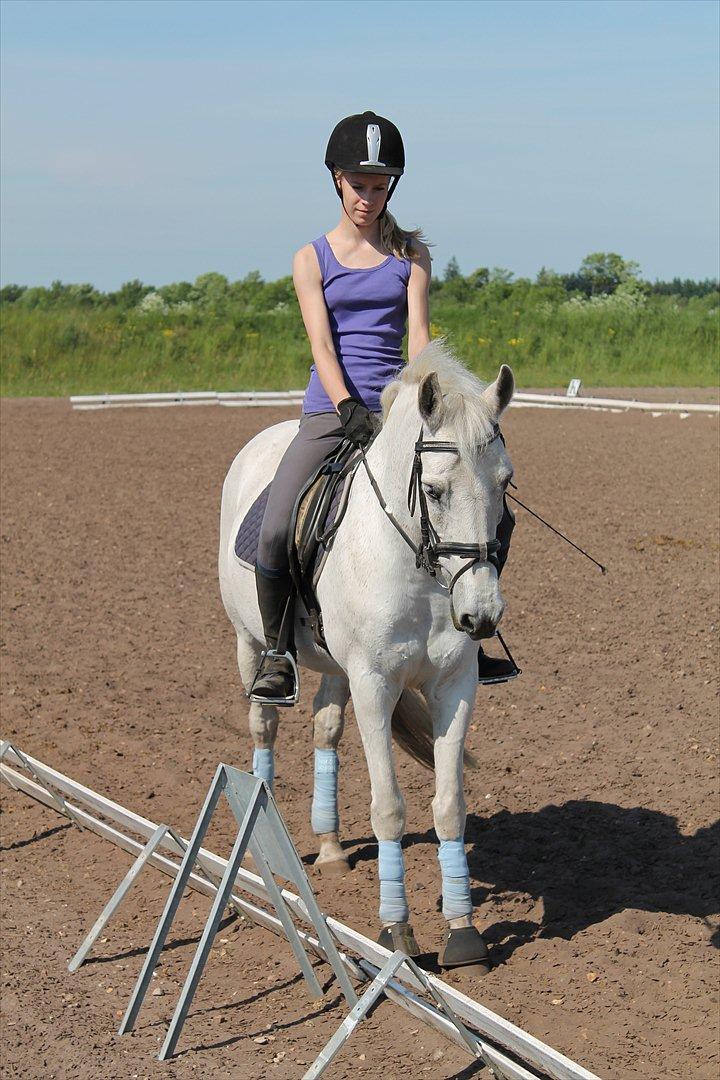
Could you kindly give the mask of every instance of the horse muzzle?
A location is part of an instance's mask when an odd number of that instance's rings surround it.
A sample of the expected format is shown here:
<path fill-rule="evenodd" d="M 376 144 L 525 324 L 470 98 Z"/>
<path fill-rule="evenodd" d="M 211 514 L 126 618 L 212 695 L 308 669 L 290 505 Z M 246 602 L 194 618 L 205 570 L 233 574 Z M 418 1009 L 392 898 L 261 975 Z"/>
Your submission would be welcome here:
<path fill-rule="evenodd" d="M 499 620 L 494 620 L 485 616 L 472 616 L 466 613 L 461 615 L 458 619 L 453 612 L 453 622 L 456 629 L 461 632 L 465 633 L 474 641 L 490 638 L 494 636 Z"/>

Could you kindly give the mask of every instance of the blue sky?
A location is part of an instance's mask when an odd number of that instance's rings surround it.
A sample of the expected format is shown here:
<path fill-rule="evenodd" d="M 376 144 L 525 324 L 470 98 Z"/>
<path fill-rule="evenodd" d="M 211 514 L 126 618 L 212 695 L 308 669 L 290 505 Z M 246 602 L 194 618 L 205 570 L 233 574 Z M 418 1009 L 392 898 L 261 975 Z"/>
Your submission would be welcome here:
<path fill-rule="evenodd" d="M 436 273 L 456 254 L 464 273 L 485 264 L 533 276 L 542 265 L 569 272 L 591 251 L 612 250 L 638 261 L 647 278 L 718 276 L 718 6 L 714 0 L 437 2 L 356 0 L 285 2 L 4 0 L 2 7 L 2 282 L 89 281 L 106 290 L 135 277 L 157 285 L 217 270 L 234 280 L 257 268 L 269 280 L 288 273 L 293 250 L 336 225 L 339 205 L 322 161 L 328 133 L 340 116 L 370 108 L 394 119 L 404 135 L 409 166 L 392 203 L 401 225 L 422 225 L 432 242 Z"/>

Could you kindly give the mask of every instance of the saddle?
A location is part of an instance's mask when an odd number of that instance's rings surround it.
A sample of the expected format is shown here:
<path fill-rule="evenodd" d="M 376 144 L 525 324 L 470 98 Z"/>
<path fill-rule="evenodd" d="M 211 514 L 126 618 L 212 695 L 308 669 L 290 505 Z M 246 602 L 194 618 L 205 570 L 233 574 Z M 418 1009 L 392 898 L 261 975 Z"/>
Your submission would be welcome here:
<path fill-rule="evenodd" d="M 329 551 L 345 514 L 353 478 L 362 457 L 352 444 L 344 440 L 323 462 L 300 492 L 293 510 L 289 535 L 289 551 L 290 571 L 296 590 L 306 609 L 316 644 L 326 650 L 321 611 L 316 592 L 317 585 Z"/>
<path fill-rule="evenodd" d="M 316 643 L 326 650 L 322 623 L 322 615 L 316 593 L 316 588 L 329 550 L 344 515 L 354 473 L 361 460 L 358 451 L 349 443 L 343 442 L 326 458 L 301 490 L 294 506 L 288 535 L 290 569 L 296 591 L 305 606 Z M 268 484 L 249 509 L 236 534 L 234 549 L 237 559 L 250 570 L 255 571 L 260 530 L 270 489 Z"/>

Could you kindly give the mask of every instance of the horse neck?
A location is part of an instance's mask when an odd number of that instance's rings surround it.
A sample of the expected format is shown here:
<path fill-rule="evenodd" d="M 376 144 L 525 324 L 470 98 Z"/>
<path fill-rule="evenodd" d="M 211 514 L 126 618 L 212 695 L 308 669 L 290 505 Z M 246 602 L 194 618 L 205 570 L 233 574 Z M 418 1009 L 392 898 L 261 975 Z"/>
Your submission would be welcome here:
<path fill-rule="evenodd" d="M 407 495 L 413 462 L 415 442 L 421 429 L 421 419 L 417 410 L 394 408 L 391 418 L 384 426 L 367 451 L 367 464 L 389 510 L 402 528 L 415 544 L 420 540 L 419 519 L 410 515 Z M 379 542 L 403 562 L 412 557 L 406 542 L 390 521 L 379 500 L 362 465 L 360 466 L 354 482 L 348 510 L 353 512 L 359 533 L 368 539 L 373 548 Z"/>

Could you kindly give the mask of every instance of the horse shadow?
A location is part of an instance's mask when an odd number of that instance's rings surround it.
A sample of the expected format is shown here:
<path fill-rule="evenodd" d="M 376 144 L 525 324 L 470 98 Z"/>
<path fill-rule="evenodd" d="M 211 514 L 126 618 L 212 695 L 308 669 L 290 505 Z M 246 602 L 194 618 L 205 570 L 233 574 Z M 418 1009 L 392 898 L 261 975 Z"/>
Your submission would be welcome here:
<path fill-rule="evenodd" d="M 493 963 L 505 963 L 516 949 L 540 937 L 571 939 L 579 932 L 628 909 L 693 916 L 704 921 L 710 933 L 709 942 L 720 949 L 720 924 L 709 921 L 720 912 L 720 820 L 688 837 L 680 834 L 675 817 L 641 807 L 625 808 L 610 803 L 574 800 L 528 812 L 501 811 L 489 817 L 468 813 L 465 835 L 474 907 L 506 894 L 521 893 L 543 902 L 541 920 L 524 919 L 499 921 L 481 929 L 492 950 Z M 377 858 L 377 846 L 372 837 L 348 842 L 360 845 L 351 857 L 352 865 Z M 405 835 L 404 844 L 438 844 L 433 830 Z"/>
<path fill-rule="evenodd" d="M 572 800 L 560 805 L 548 805 L 536 811 L 518 813 L 503 810 L 487 818 L 468 814 L 466 836 L 471 880 L 493 884 L 473 888 L 473 905 L 493 900 L 493 895 L 518 892 L 543 901 L 543 915 L 539 922 L 526 919 L 499 922 L 483 929 L 483 936 L 494 945 L 494 960 L 504 963 L 517 948 L 539 937 L 568 938 L 627 909 L 687 915 L 703 920 L 711 933 L 709 943 L 720 948 L 720 927 L 708 920 L 720 911 L 720 820 L 688 837 L 679 832 L 676 818 L 644 807 L 625 808 L 610 803 Z"/>

